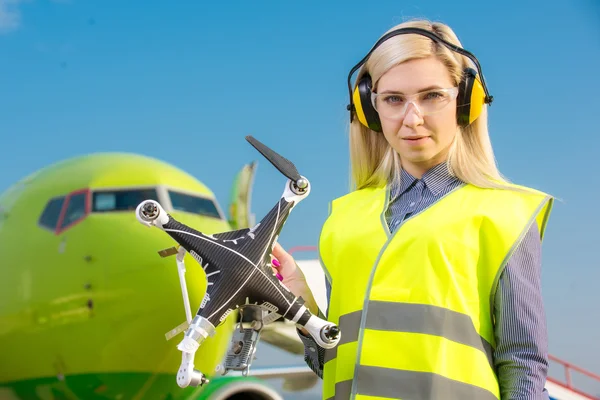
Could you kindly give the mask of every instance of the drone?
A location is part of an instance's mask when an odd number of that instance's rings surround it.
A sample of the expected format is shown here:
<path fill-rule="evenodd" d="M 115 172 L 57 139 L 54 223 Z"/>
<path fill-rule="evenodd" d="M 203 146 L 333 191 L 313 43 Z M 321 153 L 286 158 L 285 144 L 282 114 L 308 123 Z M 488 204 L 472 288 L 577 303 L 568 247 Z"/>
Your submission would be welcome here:
<path fill-rule="evenodd" d="M 243 316 L 250 316 L 253 322 L 245 328 L 240 317 L 239 329 L 235 329 L 223 364 L 218 365 L 215 371 L 224 375 L 230 370 L 242 371 L 243 376 L 247 376 L 263 327 L 281 318 L 291 321 L 308 332 L 321 347 L 331 349 L 337 345 L 342 334 L 338 326 L 312 314 L 304 304 L 304 299 L 293 294 L 276 276 L 272 267 L 272 250 L 292 209 L 310 194 L 310 182 L 300 174 L 291 162 L 249 135 L 245 139 L 288 179 L 280 199 L 254 227 L 208 235 L 179 222 L 165 211 L 156 200 L 144 200 L 135 209 L 137 220 L 144 225 L 161 229 L 177 242 L 178 246 L 158 252 L 162 257 L 176 255 L 176 259 L 187 320 L 180 329 L 186 332 L 177 347 L 182 353 L 182 361 L 176 378 L 178 387 L 201 386 L 209 382 L 208 376 L 194 368 L 195 353 L 207 337 L 215 334 L 217 328 L 235 309 Z M 208 281 L 207 289 L 196 315 L 192 318 L 185 280 L 185 268 L 184 257 L 187 251 L 204 270 Z M 176 328 L 171 335 L 179 333 Z"/>

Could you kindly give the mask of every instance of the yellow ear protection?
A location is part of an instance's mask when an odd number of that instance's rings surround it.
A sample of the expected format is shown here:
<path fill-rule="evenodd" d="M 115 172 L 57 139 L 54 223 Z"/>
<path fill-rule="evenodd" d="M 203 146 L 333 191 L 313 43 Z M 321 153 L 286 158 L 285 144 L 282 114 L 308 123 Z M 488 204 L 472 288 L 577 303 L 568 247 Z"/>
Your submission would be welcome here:
<path fill-rule="evenodd" d="M 477 71 L 471 68 L 465 68 L 459 87 L 459 93 L 457 99 L 457 123 L 461 126 L 467 126 L 477 119 L 481 113 L 484 104 L 492 104 L 493 98 L 489 93 L 485 83 L 481 68 L 477 59 L 473 54 L 444 40 L 434 33 L 420 28 L 401 28 L 390 32 L 382 37 L 359 63 L 353 67 L 348 76 L 348 87 L 350 102 L 347 108 L 350 112 L 350 122 L 355 115 L 362 124 L 374 131 L 381 132 L 381 124 L 378 113 L 373 106 L 371 100 L 372 81 L 370 76 L 367 72 L 359 79 L 353 92 L 351 84 L 351 77 L 368 59 L 374 50 L 389 38 L 402 34 L 417 34 L 427 37 L 436 42 L 442 44 L 451 50 L 471 59 L 477 67 Z"/>

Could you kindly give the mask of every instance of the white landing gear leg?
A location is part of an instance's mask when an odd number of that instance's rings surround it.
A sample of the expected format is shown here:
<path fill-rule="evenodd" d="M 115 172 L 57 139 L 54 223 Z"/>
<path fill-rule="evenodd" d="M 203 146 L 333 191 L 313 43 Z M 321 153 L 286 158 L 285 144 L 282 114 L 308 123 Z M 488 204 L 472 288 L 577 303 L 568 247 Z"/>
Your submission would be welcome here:
<path fill-rule="evenodd" d="M 162 257 L 167 257 L 171 255 L 176 255 L 176 259 L 186 317 L 186 322 L 168 333 L 166 334 L 168 340 L 177 334 L 182 330 L 187 328 L 183 340 L 179 343 L 177 347 L 182 353 L 182 361 L 177 376 L 177 384 L 182 388 L 189 386 L 201 386 L 210 381 L 202 373 L 194 368 L 194 360 L 195 354 L 201 344 L 207 337 L 215 335 L 215 327 L 206 319 L 197 315 L 192 321 L 192 317 L 185 276 L 186 269 L 184 259 L 186 251 L 183 247 L 179 247 L 179 249 L 173 248 L 166 249 L 159 252 Z"/>
<path fill-rule="evenodd" d="M 166 339 L 169 340 L 189 327 L 192 322 L 192 315 L 185 277 L 186 269 L 184 258 L 186 252 L 185 248 L 180 246 L 179 248 L 173 247 L 159 251 L 159 255 L 164 258 L 169 256 L 176 255 L 176 261 L 184 306 L 186 321 L 170 331 L 166 333 Z"/>
<path fill-rule="evenodd" d="M 207 337 L 215 335 L 215 329 L 213 325 L 204 318 L 197 315 L 194 319 L 186 332 L 184 337 L 177 347 L 182 353 L 182 361 L 177 376 L 177 383 L 182 389 L 190 385 L 195 386 L 201 386 L 210 381 L 202 373 L 194 368 L 194 359 L 196 351 Z"/>
<path fill-rule="evenodd" d="M 192 323 L 192 317 L 190 304 L 187 289 L 185 277 L 186 267 L 185 268 L 184 258 L 186 251 L 183 247 L 180 247 L 177 254 L 176 259 L 180 281 L 181 288 L 183 299 L 187 322 L 190 324 Z"/>

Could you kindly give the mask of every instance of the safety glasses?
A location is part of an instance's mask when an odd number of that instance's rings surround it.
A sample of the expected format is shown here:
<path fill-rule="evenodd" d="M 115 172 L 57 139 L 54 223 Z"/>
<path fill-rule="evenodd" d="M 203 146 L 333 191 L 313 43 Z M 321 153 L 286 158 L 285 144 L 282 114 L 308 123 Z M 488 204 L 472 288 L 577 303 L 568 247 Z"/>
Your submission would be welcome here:
<path fill-rule="evenodd" d="M 442 110 L 458 96 L 458 87 L 452 88 L 434 89 L 425 91 L 410 95 L 389 92 L 383 93 L 371 93 L 371 99 L 373 106 L 381 117 L 389 119 L 402 119 L 405 115 L 409 104 L 413 104 L 422 116 L 434 114 Z"/>

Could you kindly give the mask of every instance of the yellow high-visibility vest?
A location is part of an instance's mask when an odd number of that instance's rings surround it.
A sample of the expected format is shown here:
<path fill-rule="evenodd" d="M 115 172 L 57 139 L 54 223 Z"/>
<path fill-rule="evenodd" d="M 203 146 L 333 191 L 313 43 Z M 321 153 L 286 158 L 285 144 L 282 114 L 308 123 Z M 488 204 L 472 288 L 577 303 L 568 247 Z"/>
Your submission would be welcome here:
<path fill-rule="evenodd" d="M 494 346 L 493 300 L 499 277 L 510 256 L 532 224 L 537 222 L 542 239 L 553 202 L 547 194 L 529 189 L 531 193 L 500 189 L 484 189 L 466 184 L 454 190 L 428 208 L 410 217 L 391 235 L 385 220 L 389 197 L 389 187 L 371 188 L 355 191 L 333 201 L 319 240 L 319 253 L 323 267 L 332 287 L 327 319 L 340 325 L 342 339 L 336 348 L 326 351 L 323 381 L 323 399 L 398 399 L 491 400 L 500 398 L 499 387 L 492 358 Z"/>

